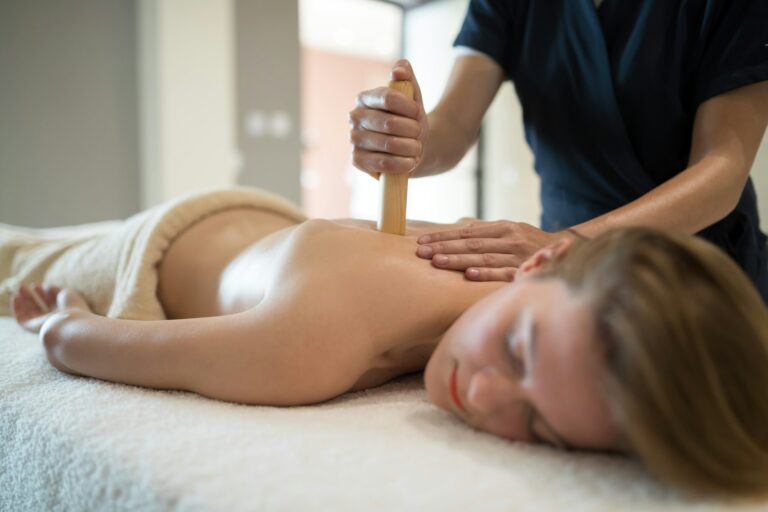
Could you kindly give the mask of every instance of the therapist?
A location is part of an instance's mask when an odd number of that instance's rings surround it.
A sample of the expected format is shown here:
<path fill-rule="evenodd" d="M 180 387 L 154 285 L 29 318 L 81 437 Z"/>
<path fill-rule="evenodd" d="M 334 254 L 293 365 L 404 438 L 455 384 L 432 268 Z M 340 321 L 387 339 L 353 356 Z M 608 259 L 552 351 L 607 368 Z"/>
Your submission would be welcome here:
<path fill-rule="evenodd" d="M 475 222 L 465 229 L 428 234 L 419 239 L 418 255 L 445 269 L 461 270 L 472 280 L 512 280 L 519 264 L 538 249 L 566 236 L 592 237 L 617 226 L 644 225 L 701 235 L 721 247 L 738 262 L 768 302 L 768 254 L 765 235 L 760 231 L 755 192 L 749 174 L 768 121 L 768 0 L 547 0 L 472 0 L 455 45 L 460 51 L 440 102 L 430 114 L 425 113 L 417 81 L 408 61 L 398 61 L 391 78 L 414 81 L 414 101 L 386 87 L 360 93 L 350 117 L 354 165 L 367 173 L 410 173 L 414 176 L 434 175 L 453 168 L 476 141 L 484 114 L 504 80 L 512 80 L 523 108 L 526 138 L 535 156 L 535 167 L 541 178 L 542 229 L 515 221 Z"/>

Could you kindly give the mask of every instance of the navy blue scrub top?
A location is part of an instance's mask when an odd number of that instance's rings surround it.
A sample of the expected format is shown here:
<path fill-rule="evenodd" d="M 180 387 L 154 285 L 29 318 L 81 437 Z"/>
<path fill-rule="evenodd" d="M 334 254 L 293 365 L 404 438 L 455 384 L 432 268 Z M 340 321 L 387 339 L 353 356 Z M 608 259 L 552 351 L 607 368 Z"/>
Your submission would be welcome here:
<path fill-rule="evenodd" d="M 592 0 L 471 0 L 466 18 L 454 45 L 473 48 L 495 59 L 514 84 L 523 109 L 526 138 L 535 156 L 535 167 L 541 178 L 542 229 L 553 231 L 576 225 L 633 201 L 687 168 L 696 108 L 705 100 L 739 87 L 768 80 L 768 0 L 605 0 L 598 10 Z M 750 179 L 733 213 L 698 234 L 718 245 L 739 263 L 768 303 L 768 252 L 765 235 L 760 231 L 755 192 Z"/>

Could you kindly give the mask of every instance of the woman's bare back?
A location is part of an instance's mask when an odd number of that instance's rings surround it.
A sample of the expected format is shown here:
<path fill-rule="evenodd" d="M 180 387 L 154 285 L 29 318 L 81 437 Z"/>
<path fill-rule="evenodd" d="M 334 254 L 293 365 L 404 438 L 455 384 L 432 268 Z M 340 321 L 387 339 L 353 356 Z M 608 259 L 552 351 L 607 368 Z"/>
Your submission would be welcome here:
<path fill-rule="evenodd" d="M 269 269 L 264 267 L 264 272 L 246 272 L 242 265 L 246 259 L 250 266 L 270 257 L 270 248 L 277 245 L 281 237 L 269 236 L 295 226 L 295 222 L 272 212 L 250 208 L 227 210 L 210 216 L 200 221 L 185 231 L 170 244 L 159 267 L 158 297 L 168 318 L 191 318 L 224 315 L 254 306 L 260 301 L 261 277 Z M 263 265 L 268 268 L 268 263 L 264 261 Z"/>
<path fill-rule="evenodd" d="M 446 330 L 471 305 L 503 284 L 470 282 L 460 273 L 436 269 L 414 254 L 419 231 L 437 229 L 437 225 L 412 223 L 407 237 L 378 233 L 370 222 L 310 220 L 299 225 L 272 214 L 253 210 L 233 210 L 209 216 L 189 229 L 171 244 L 160 266 L 158 295 L 170 320 L 144 321 L 106 318 L 93 313 L 86 307 L 66 308 L 47 320 L 41 333 L 49 360 L 62 371 L 116 382 L 161 389 L 183 389 L 226 401 L 268 405 L 291 405 L 317 403 L 350 391 L 377 386 L 399 375 L 422 369 Z"/>
<path fill-rule="evenodd" d="M 250 209 L 239 209 L 220 213 L 203 220 L 181 235 L 170 247 L 161 265 L 158 295 L 170 319 L 234 314 L 253 308 L 278 307 L 291 310 L 291 322 L 312 322 L 313 338 L 331 337 L 339 351 L 347 344 L 366 347 L 363 373 L 353 387 L 358 389 L 380 384 L 398 375 L 422 369 L 442 334 L 467 307 L 501 285 L 497 283 L 475 283 L 465 280 L 463 274 L 433 268 L 430 263 L 415 256 L 416 238 L 421 232 L 435 229 L 435 224 L 412 223 L 405 238 L 376 232 L 373 222 L 349 220 L 338 221 L 312 220 L 299 225 L 271 213 Z"/>

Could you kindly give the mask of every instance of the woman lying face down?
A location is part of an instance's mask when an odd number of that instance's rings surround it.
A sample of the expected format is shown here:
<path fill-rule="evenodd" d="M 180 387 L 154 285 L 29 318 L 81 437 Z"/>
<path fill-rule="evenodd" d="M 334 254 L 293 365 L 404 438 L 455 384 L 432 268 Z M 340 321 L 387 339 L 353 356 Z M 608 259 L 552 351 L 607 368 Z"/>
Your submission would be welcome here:
<path fill-rule="evenodd" d="M 604 356 L 595 340 L 591 306 L 585 295 L 573 292 L 562 279 L 533 278 L 519 273 L 515 285 L 502 288 L 474 305 L 453 324 L 433 354 L 426 368 L 425 381 L 431 400 L 441 407 L 452 411 L 474 427 L 508 439 L 547 443 L 557 447 L 605 450 L 618 450 L 621 446 L 620 428 L 612 415 L 603 390 Z M 566 250 L 567 241 L 548 252 Z"/>
<path fill-rule="evenodd" d="M 466 282 L 462 275 L 436 270 L 414 256 L 415 242 L 323 221 L 277 232 L 266 248 L 253 244 L 223 264 L 217 297 L 240 282 L 248 293 L 209 303 L 174 300 L 172 277 L 165 280 L 165 308 L 179 312 L 177 320 L 139 321 L 108 319 L 90 313 L 86 300 L 75 291 L 48 286 L 22 287 L 13 299 L 14 313 L 21 326 L 41 334 L 50 362 L 64 372 L 159 389 L 182 389 L 219 399 L 255 404 L 284 405 L 315 403 L 349 391 L 373 387 L 402 374 L 426 368 L 425 383 L 430 399 L 476 428 L 515 441 L 548 443 L 561 448 L 624 451 L 634 454 L 662 478 L 687 488 L 737 496 L 756 496 L 768 494 L 768 314 L 756 291 L 729 258 L 704 241 L 642 229 L 618 230 L 585 243 L 562 242 L 539 252 L 522 266 L 515 281 L 508 285 Z M 263 274 L 255 281 L 246 280 L 251 255 Z M 355 246 L 356 252 L 338 251 L 338 246 Z M 196 318 L 184 308 L 210 315 Z M 365 254 L 377 255 L 373 265 Z"/>
<path fill-rule="evenodd" d="M 516 283 L 500 290 L 474 305 L 451 327 L 429 361 L 425 374 L 426 389 L 435 404 L 452 411 L 474 427 L 514 440 L 539 441 L 562 447 L 625 451 L 634 454 L 661 477 L 682 487 L 735 496 L 765 497 L 768 492 L 768 310 L 745 277 L 723 252 L 699 238 L 671 236 L 643 228 L 613 232 L 568 250 L 567 242 L 533 258 L 548 260 L 541 269 L 516 276 Z"/>

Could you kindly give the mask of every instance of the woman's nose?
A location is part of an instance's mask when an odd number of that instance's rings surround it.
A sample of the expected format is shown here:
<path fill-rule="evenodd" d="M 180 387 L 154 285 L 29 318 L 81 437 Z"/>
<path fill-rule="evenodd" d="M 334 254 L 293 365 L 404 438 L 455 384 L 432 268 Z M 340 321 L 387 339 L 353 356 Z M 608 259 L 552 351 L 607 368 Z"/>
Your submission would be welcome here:
<path fill-rule="evenodd" d="M 518 402 L 524 398 L 525 392 L 516 380 L 503 374 L 491 366 L 487 366 L 477 370 L 470 379 L 466 397 L 470 411 L 484 415 L 490 414 L 495 410 L 512 403 Z"/>

